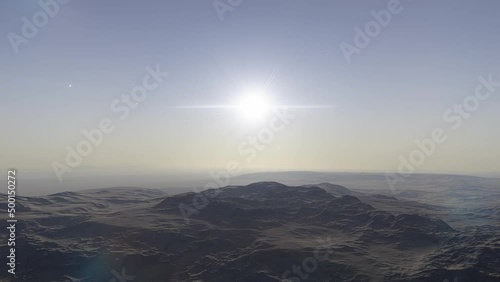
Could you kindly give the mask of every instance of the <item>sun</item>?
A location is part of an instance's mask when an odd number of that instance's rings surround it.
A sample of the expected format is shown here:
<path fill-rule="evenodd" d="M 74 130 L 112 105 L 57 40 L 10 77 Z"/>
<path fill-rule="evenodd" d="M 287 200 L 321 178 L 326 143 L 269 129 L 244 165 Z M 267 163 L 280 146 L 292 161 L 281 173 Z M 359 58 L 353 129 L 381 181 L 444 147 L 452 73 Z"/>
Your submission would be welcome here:
<path fill-rule="evenodd" d="M 246 121 L 251 122 L 258 122 L 263 120 L 267 118 L 271 112 L 272 107 L 269 100 L 264 93 L 257 92 L 251 92 L 242 96 L 239 101 L 236 108 L 241 115 Z"/>

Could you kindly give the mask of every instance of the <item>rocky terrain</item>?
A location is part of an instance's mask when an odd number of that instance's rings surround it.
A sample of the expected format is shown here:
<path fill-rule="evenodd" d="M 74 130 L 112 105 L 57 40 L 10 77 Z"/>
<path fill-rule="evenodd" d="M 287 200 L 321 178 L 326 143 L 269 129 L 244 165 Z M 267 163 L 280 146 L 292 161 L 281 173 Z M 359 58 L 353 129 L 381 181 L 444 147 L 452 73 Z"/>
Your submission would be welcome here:
<path fill-rule="evenodd" d="M 486 206 L 458 210 L 445 205 L 429 204 L 393 196 L 354 190 L 328 183 L 294 186 L 269 181 L 205 191 L 200 194 L 190 193 L 169 196 L 162 190 L 135 188 L 113 188 L 59 193 L 41 197 L 18 197 L 17 264 L 16 280 L 4 273 L 0 274 L 1 281 L 141 281 L 147 282 L 164 281 L 372 281 L 500 281 L 500 205 Z M 6 236 L 2 234 L 0 251 L 7 254 Z M 1 203 L 6 203 L 6 195 L 2 195 Z M 7 205 L 1 204 L 1 208 L 4 212 Z"/>

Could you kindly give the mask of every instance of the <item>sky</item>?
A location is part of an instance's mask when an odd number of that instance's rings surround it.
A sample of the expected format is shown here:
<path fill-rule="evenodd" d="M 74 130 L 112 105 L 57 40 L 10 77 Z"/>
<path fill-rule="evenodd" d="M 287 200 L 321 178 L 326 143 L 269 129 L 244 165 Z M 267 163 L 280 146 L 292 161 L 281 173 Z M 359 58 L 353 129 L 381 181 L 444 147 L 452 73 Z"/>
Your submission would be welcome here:
<path fill-rule="evenodd" d="M 500 176 L 500 129 L 500 87 L 490 85 L 490 97 L 480 100 L 473 98 L 482 78 L 500 82 L 500 32 L 499 1 L 493 1 L 295 1 L 267 0 L 173 1 L 23 1 L 7 0 L 0 3 L 0 85 L 1 167 L 16 169 L 63 181 L 76 175 L 106 173 L 148 173 L 215 172 L 237 166 L 242 172 L 287 170 L 397 172 L 406 161 L 418 172 Z M 429 147 L 429 154 L 418 147 L 414 140 L 429 140 L 437 128 L 447 140 Z M 135 90 L 144 88 L 144 78 L 151 89 L 141 99 L 126 103 L 119 99 Z M 99 128 L 102 122 L 108 131 L 94 145 L 81 131 Z M 453 107 L 467 100 L 474 105 L 460 116 Z M 68 163 L 68 146 L 78 153 L 80 160 Z M 375 15 L 391 15 L 375 25 Z M 342 46 L 350 46 L 352 53 L 347 56 Z M 367 36 L 366 26 L 377 29 Z M 368 44 L 360 44 L 361 37 L 368 38 Z M 27 20 L 37 32 L 25 27 Z M 488 87 L 483 85 L 481 91 L 488 93 Z M 358 29 L 365 34 L 359 38 Z"/>

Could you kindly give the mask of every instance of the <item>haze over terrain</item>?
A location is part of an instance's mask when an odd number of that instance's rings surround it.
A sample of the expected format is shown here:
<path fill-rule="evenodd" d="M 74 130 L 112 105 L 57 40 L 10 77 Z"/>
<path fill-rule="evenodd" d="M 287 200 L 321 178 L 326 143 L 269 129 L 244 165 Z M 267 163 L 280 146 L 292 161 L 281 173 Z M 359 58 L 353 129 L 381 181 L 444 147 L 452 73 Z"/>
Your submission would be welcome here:
<path fill-rule="evenodd" d="M 0 0 L 0 131 L 0 182 L 7 187 L 0 192 L 0 220 L 7 224 L 0 233 L 0 266 L 0 282 L 158 282 L 169 281 L 222 282 L 500 282 L 500 55 L 500 1 L 447 0 L 437 1 L 385 0 L 336 1 L 270 0 L 114 0 L 100 1 L 38 0 L 34 1 Z"/>

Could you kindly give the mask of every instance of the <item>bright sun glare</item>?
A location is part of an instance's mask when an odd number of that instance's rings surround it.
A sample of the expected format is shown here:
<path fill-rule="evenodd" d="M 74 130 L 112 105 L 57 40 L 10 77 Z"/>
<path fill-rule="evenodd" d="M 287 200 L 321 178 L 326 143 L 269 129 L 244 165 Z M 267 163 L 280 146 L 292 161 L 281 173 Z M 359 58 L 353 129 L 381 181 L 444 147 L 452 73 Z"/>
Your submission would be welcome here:
<path fill-rule="evenodd" d="M 255 92 L 257 93 L 249 93 L 243 96 L 240 100 L 237 106 L 237 109 L 243 117 L 246 120 L 250 122 L 256 122 L 261 121 L 267 117 L 271 111 L 271 104 L 262 93 Z"/>

